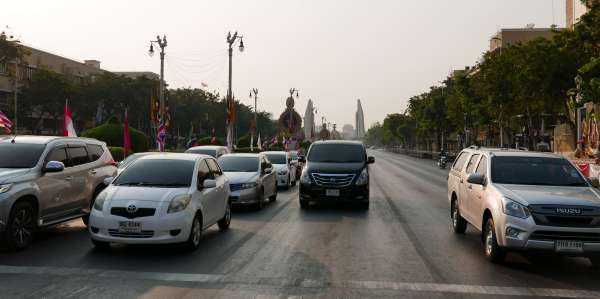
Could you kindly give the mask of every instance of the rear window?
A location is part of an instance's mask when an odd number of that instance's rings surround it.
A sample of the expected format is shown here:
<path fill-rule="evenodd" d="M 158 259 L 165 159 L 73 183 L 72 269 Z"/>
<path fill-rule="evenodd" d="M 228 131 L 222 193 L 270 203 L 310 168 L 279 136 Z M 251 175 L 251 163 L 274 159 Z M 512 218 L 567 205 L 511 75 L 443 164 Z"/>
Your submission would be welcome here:
<path fill-rule="evenodd" d="M 216 157 L 216 150 L 212 149 L 189 149 L 191 150 L 187 150 L 186 153 L 200 154 L 209 155 L 213 157 Z"/>
<path fill-rule="evenodd" d="M 286 164 L 286 155 L 284 154 L 266 154 L 267 159 L 273 164 Z"/>
<path fill-rule="evenodd" d="M 195 161 L 187 160 L 157 159 L 142 159 L 133 162 L 129 167 L 125 168 L 121 174 L 117 178 L 113 184 L 118 185 L 147 186 L 166 187 L 190 187 L 194 171 Z"/>
<path fill-rule="evenodd" d="M 90 162 L 86 148 L 82 147 L 77 147 L 73 148 L 67 148 L 67 150 L 69 157 L 70 165 L 67 166 L 76 166 L 88 163 Z"/>
<path fill-rule="evenodd" d="M 33 168 L 38 162 L 45 148 L 45 145 L 35 144 L 4 143 L 0 143 L 0 168 Z"/>
<path fill-rule="evenodd" d="M 226 172 L 258 172 L 258 161 L 259 161 L 258 157 L 243 157 L 228 156 L 219 158 L 219 162 L 223 171 Z"/>
<path fill-rule="evenodd" d="M 455 162 L 452 168 L 459 171 L 462 170 L 463 167 L 468 157 L 469 153 L 467 152 L 462 152 L 458 157 Z"/>
<path fill-rule="evenodd" d="M 312 146 L 309 152 L 307 160 L 311 162 L 338 163 L 357 163 L 364 162 L 366 158 L 366 154 L 362 145 L 342 144 L 319 144 Z"/>
<path fill-rule="evenodd" d="M 104 151 L 102 147 L 98 145 L 87 145 L 87 150 L 90 157 L 91 161 L 95 161 L 99 159 L 103 155 Z"/>
<path fill-rule="evenodd" d="M 537 185 L 558 186 L 588 186 L 585 180 L 579 173 L 566 159 L 559 158 L 537 157 L 496 156 L 491 159 L 491 178 L 494 183 L 503 184 Z"/>

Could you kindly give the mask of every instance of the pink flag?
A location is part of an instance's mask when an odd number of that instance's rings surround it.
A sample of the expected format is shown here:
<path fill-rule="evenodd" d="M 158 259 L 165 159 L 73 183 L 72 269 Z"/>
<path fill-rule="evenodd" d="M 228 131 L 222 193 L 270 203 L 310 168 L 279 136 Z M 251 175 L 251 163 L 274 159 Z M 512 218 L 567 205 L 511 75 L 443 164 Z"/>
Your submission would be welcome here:
<path fill-rule="evenodd" d="M 127 108 L 125 111 L 125 116 L 123 125 L 124 129 L 123 134 L 123 158 L 127 157 L 131 152 L 131 142 L 129 130 L 128 117 Z"/>
<path fill-rule="evenodd" d="M 66 100 L 64 110 L 64 119 L 63 132 L 63 136 L 70 137 L 77 137 L 74 127 L 72 116 L 72 113 L 68 105 L 68 100 Z"/>
<path fill-rule="evenodd" d="M 4 129 L 6 133 L 6 134 L 10 134 L 12 130 L 12 120 L 11 122 L 1 110 L 0 112 L 0 128 Z M 0 132 L 1 134 L 1 130 Z"/>

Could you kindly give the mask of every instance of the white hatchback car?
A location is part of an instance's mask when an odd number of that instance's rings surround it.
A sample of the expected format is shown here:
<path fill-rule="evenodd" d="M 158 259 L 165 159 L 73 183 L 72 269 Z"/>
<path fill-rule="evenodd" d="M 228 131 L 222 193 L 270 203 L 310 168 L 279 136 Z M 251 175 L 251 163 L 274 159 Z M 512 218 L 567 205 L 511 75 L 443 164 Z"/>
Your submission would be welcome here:
<path fill-rule="evenodd" d="M 229 195 L 230 191 L 228 180 L 221 170 L 216 160 L 208 155 L 180 154 L 161 154 L 142 157 L 124 169 L 95 200 L 90 218 L 89 230 L 95 247 L 108 248 L 110 243 L 147 244 L 181 243 L 190 249 L 197 249 L 202 231 L 216 223 L 222 231 L 230 226 L 231 214 Z"/>

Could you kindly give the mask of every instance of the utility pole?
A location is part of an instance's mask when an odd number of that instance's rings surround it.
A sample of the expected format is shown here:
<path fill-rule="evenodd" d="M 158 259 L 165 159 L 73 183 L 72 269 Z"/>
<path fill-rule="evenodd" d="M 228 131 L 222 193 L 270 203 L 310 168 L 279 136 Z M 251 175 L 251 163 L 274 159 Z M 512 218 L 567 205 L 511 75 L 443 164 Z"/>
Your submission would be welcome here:
<path fill-rule="evenodd" d="M 166 35 L 163 35 L 162 40 L 158 34 L 155 40 L 151 40 L 150 43 L 149 55 L 153 57 L 154 51 L 154 44 L 158 45 L 160 49 L 160 63 L 161 61 L 160 70 L 159 96 L 160 110 L 161 122 L 165 122 L 165 98 L 164 94 L 165 90 L 164 82 L 164 67 L 165 49 L 167 46 L 167 42 Z"/>
<path fill-rule="evenodd" d="M 232 35 L 230 31 L 227 36 L 228 52 L 229 64 L 228 85 L 226 105 L 229 113 L 234 113 L 228 109 L 233 109 L 230 107 L 235 107 L 233 96 L 232 87 L 232 61 L 233 47 L 238 38 L 240 40 L 239 49 L 240 52 L 243 52 L 244 48 L 243 37 L 242 35 L 238 35 L 237 31 Z M 233 142 L 234 144 L 233 136 L 234 132 L 232 119 L 231 118 L 227 125 L 227 145 L 230 150 L 233 148 Z"/>
<path fill-rule="evenodd" d="M 257 88 L 253 88 L 250 92 L 250 97 L 251 99 L 253 94 L 254 96 L 254 128 L 252 128 L 251 133 L 251 137 L 252 143 L 254 140 L 255 131 L 259 132 L 258 131 L 257 114 L 257 100 L 258 90 Z"/>

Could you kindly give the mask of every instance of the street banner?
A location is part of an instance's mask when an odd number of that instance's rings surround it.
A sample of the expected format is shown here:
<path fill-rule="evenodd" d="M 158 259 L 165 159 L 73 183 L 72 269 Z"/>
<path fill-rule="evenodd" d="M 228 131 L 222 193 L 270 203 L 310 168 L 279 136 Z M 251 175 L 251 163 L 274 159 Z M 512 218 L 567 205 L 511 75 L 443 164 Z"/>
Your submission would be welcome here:
<path fill-rule="evenodd" d="M 75 131 L 72 117 L 72 113 L 68 105 L 68 100 L 65 101 L 64 112 L 63 135 L 63 136 L 70 137 L 77 137 L 76 131 Z"/>
<path fill-rule="evenodd" d="M 0 112 L 0 128 L 1 128 L 7 133 L 5 134 L 10 134 L 12 131 L 12 126 L 13 124 L 7 116 L 1 111 Z"/>
<path fill-rule="evenodd" d="M 156 138 L 158 151 L 162 152 L 165 150 L 166 130 L 164 123 L 161 123 L 158 128 L 157 130 L 157 134 Z"/>
<path fill-rule="evenodd" d="M 262 145 L 260 136 L 260 132 L 258 135 L 257 143 L 257 147 L 259 151 L 262 151 Z"/>

